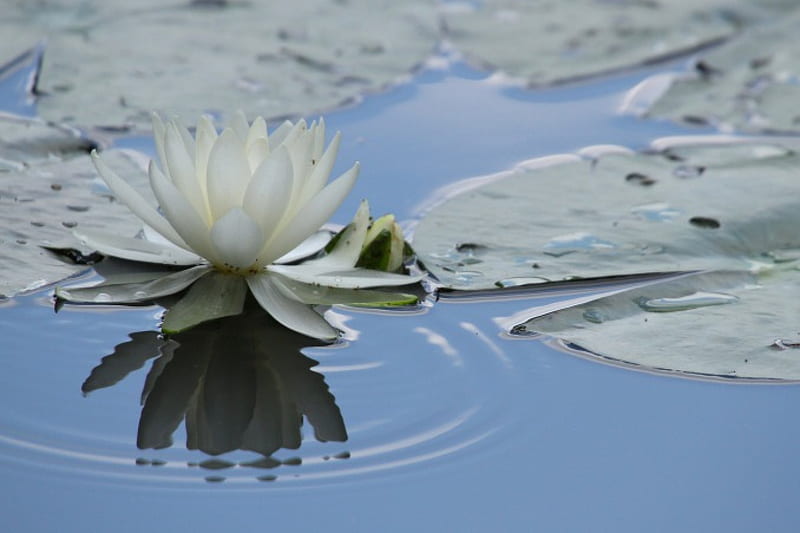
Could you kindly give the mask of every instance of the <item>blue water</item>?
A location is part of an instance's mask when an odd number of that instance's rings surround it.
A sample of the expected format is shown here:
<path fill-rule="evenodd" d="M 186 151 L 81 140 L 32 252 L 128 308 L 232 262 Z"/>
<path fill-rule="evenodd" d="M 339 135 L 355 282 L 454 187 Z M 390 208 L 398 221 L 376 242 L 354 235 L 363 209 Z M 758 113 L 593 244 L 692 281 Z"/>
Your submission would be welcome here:
<path fill-rule="evenodd" d="M 267 469 L 247 466 L 258 454 L 238 451 L 221 456 L 229 468 L 197 467 L 210 456 L 184 448 L 185 430 L 177 429 L 174 446 L 163 450 L 136 449 L 140 394 L 154 359 L 148 359 L 115 385 L 82 396 L 81 385 L 95 366 L 131 333 L 155 331 L 160 310 L 156 307 L 131 309 L 66 307 L 54 315 L 48 289 L 0 304 L 3 372 L 0 376 L 0 477 L 2 526 L 9 531 L 216 531 L 220 530 L 333 531 L 795 531 L 800 515 L 795 499 L 800 487 L 800 466 L 795 458 L 800 432 L 791 415 L 800 401 L 800 387 L 788 385 L 745 385 L 685 379 L 636 371 L 566 354 L 541 341 L 507 337 L 497 320 L 527 308 L 575 295 L 564 291 L 471 301 L 446 297 L 408 313 L 374 313 L 342 307 L 334 311 L 348 329 L 347 341 L 339 346 L 302 348 L 334 395 L 349 435 L 347 442 L 316 442 L 306 423 L 302 447 L 273 454 L 283 464 Z M 463 178 L 500 171 L 528 158 L 574 150 L 590 144 L 617 144 L 640 149 L 659 136 L 703 132 L 615 115 L 623 92 L 654 71 L 675 68 L 678 63 L 549 90 L 531 91 L 491 84 L 485 75 L 457 62 L 445 71 L 423 70 L 409 82 L 367 98 L 359 105 L 325 115 L 329 125 L 345 134 L 339 164 L 361 159 L 364 170 L 355 193 L 335 218 L 344 223 L 362 196 L 370 199 L 375 213 L 391 211 L 408 220 L 434 189 Z M 117 145 L 144 146 L 142 140 L 126 140 Z"/>

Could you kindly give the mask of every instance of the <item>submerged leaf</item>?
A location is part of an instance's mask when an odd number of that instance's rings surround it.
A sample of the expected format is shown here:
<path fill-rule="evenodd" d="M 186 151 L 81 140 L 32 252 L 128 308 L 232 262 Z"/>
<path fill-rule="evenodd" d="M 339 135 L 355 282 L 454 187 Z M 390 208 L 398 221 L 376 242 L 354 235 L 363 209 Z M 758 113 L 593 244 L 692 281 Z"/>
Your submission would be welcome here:
<path fill-rule="evenodd" d="M 776 263 L 771 253 L 800 248 L 800 179 L 797 172 L 800 156 L 776 142 L 723 143 L 691 144 L 661 142 L 659 152 L 640 154 L 608 154 L 591 161 L 577 158 L 548 166 L 524 165 L 480 187 L 462 193 L 433 208 L 418 224 L 413 243 L 422 263 L 447 287 L 466 289 L 513 285 L 515 280 L 540 282 L 644 273 L 717 269 L 750 271 Z"/>

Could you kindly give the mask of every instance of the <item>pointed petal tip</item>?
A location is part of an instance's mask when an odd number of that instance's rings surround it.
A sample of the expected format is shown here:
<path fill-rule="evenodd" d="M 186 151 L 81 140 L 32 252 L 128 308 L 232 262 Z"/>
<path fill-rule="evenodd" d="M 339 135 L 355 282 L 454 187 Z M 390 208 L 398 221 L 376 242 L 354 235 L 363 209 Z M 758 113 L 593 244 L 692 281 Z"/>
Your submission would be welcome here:
<path fill-rule="evenodd" d="M 150 114 L 151 121 L 153 128 L 154 132 L 158 132 L 159 130 L 163 131 L 164 125 L 164 120 L 161 115 L 161 114 L 156 111 L 152 111 Z"/>

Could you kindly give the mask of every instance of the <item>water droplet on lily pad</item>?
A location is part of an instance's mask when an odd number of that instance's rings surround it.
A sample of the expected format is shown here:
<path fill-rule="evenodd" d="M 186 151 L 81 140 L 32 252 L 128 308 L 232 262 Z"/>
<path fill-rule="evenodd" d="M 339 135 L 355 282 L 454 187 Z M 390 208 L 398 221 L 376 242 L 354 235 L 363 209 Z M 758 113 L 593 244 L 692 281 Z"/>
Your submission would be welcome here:
<path fill-rule="evenodd" d="M 639 216 L 649 221 L 668 221 L 673 219 L 680 214 L 679 210 L 671 208 L 669 204 L 662 202 L 656 203 L 642 205 L 631 208 L 631 213 Z"/>
<path fill-rule="evenodd" d="M 767 252 L 765 255 L 771 259 L 776 263 L 787 263 L 795 261 L 800 259 L 800 249 L 780 249 Z"/>
<path fill-rule="evenodd" d="M 482 272 L 465 270 L 463 271 L 460 270 L 455 272 L 455 278 L 461 282 L 468 282 L 473 279 L 479 278 L 483 276 Z"/>
<path fill-rule="evenodd" d="M 556 257 L 579 251 L 588 251 L 598 249 L 609 249 L 617 247 L 613 242 L 601 239 L 589 233 L 583 232 L 577 232 L 552 238 L 544 247 L 544 253 Z"/>
<path fill-rule="evenodd" d="M 606 321 L 607 319 L 606 315 L 601 311 L 597 309 L 593 308 L 589 308 L 584 311 L 582 315 L 585 320 L 592 323 L 600 324 Z"/>
<path fill-rule="evenodd" d="M 496 287 L 507 288 L 518 287 L 533 284 L 549 283 L 551 280 L 541 277 L 515 277 L 501 280 L 495 282 Z"/>
<path fill-rule="evenodd" d="M 710 229 L 716 229 L 720 227 L 720 222 L 716 219 L 709 217 L 697 216 L 689 219 L 689 223 L 694 226 L 701 228 Z"/>
<path fill-rule="evenodd" d="M 668 312 L 681 311 L 703 307 L 728 304 L 738 301 L 738 297 L 729 294 L 699 291 L 685 296 L 668 298 L 668 297 L 648 299 L 642 298 L 637 303 L 643 310 L 653 312 Z"/>
<path fill-rule="evenodd" d="M 673 174 L 677 177 L 682 178 L 694 178 L 698 177 L 702 175 L 707 168 L 703 166 L 683 165 L 679 165 L 673 170 Z"/>
<path fill-rule="evenodd" d="M 629 183 L 637 184 L 643 186 L 651 186 L 658 182 L 649 176 L 638 172 L 634 172 L 626 175 L 625 180 Z"/>
<path fill-rule="evenodd" d="M 800 338 L 796 338 L 792 339 L 776 339 L 770 347 L 770 348 L 774 349 L 779 350 L 800 349 Z"/>

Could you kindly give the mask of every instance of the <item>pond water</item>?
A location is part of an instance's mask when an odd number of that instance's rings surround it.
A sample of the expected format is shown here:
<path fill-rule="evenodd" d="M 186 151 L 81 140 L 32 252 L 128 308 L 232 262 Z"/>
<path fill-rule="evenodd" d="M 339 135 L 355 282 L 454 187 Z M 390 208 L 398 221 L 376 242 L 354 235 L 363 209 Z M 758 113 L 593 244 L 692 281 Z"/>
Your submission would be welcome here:
<path fill-rule="evenodd" d="M 794 459 L 800 432 L 791 415 L 800 387 L 693 380 L 636 370 L 570 354 L 545 339 L 510 338 L 498 324 L 510 314 L 608 288 L 608 284 L 586 284 L 530 292 L 487 293 L 470 299 L 444 295 L 409 312 L 376 312 L 342 307 L 331 312 L 347 333 L 344 343 L 309 347 L 304 339 L 249 326 L 264 316 L 202 329 L 179 339 L 187 353 L 177 349 L 158 358 L 158 307 L 66 307 L 54 314 L 50 288 L 0 303 L 0 334 L 3 338 L 0 419 L 1 516 L 7 531 L 99 531 L 275 529 L 281 531 L 792 531 L 800 516 L 795 500 L 800 488 L 800 467 Z M 364 170 L 356 189 L 334 219 L 345 223 L 362 197 L 369 198 L 375 214 L 391 211 L 411 223 L 438 188 L 472 176 L 497 172 L 534 157 L 572 151 L 592 144 L 618 144 L 637 149 L 664 135 L 708 133 L 616 114 L 624 93 L 651 73 L 677 68 L 685 60 L 569 86 L 532 91 L 505 84 L 443 53 L 434 67 L 425 68 L 407 82 L 326 116 L 329 126 L 345 133 L 340 163 L 361 160 Z M 235 418 L 253 409 L 254 398 L 269 398 L 273 410 L 306 413 L 299 449 L 280 448 L 268 459 L 252 451 L 235 451 L 213 456 L 200 450 L 229 449 L 244 441 L 261 450 L 292 442 L 299 430 L 288 415 L 280 428 L 245 429 Z M 208 408 L 232 406 L 233 415 L 198 421 L 187 433 L 178 416 L 200 386 Z M 2 100 L 9 111 L 31 110 L 8 83 Z M 129 138 L 116 145 L 152 151 L 149 139 Z M 174 445 L 161 449 L 137 449 L 137 427 L 140 444 L 165 446 L 175 426 Z M 148 392 L 144 412 L 140 403 L 144 387 Z M 250 368 L 261 372 L 254 382 Z"/>

